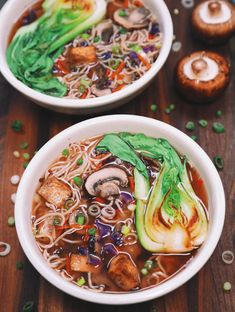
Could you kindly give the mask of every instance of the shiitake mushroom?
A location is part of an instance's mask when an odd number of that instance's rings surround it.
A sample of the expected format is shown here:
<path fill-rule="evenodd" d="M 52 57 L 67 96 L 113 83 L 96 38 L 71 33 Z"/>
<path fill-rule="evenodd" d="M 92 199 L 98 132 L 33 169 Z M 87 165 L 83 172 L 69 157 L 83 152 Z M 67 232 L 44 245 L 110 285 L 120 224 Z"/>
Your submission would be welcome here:
<path fill-rule="evenodd" d="M 222 43 L 228 40 L 235 32 L 235 9 L 233 5 L 227 1 L 221 0 L 216 1 L 212 0 L 208 0 L 198 4 L 194 9 L 192 15 L 192 28 L 195 35 L 198 39 L 208 44 L 215 44 Z"/>
<path fill-rule="evenodd" d="M 229 83 L 230 77 L 230 67 L 226 59 L 220 55 L 214 52 L 204 51 L 198 51 L 184 57 L 178 62 L 175 73 L 177 86 L 181 94 L 187 99 L 193 102 L 202 103 L 211 101 L 218 97 L 219 94 L 223 92 Z"/>

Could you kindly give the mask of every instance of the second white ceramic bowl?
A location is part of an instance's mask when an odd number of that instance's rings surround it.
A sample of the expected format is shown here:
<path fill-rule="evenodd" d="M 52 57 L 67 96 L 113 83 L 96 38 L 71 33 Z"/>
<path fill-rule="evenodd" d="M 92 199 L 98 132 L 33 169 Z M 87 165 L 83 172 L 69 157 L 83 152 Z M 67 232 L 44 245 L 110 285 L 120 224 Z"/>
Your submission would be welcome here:
<path fill-rule="evenodd" d="M 15 215 L 16 227 L 19 239 L 25 253 L 38 272 L 51 283 L 68 294 L 81 299 L 93 302 L 107 304 L 118 304 L 116 305 L 136 303 L 153 299 L 168 293 L 185 283 L 200 270 L 209 258 L 214 250 L 220 237 L 224 222 L 225 206 L 224 190 L 219 176 L 212 162 L 202 148 L 184 133 L 169 125 L 149 118 L 129 115 L 112 115 L 114 116 L 97 117 L 77 124 L 63 131 L 50 140 L 47 144 L 42 147 L 29 164 L 21 180 L 17 193 L 17 197 L 15 207 Z M 167 281 L 155 287 L 140 291 L 123 294 L 98 293 L 88 290 L 83 289 L 65 280 L 55 271 L 48 266 L 37 246 L 32 232 L 31 223 L 31 214 L 33 195 L 38 184 L 39 178 L 43 176 L 47 168 L 53 161 L 69 143 L 75 142 L 101 134 L 124 131 L 133 133 L 140 132 L 153 137 L 161 137 L 166 139 L 181 153 L 187 156 L 197 169 L 205 185 L 208 195 L 208 206 L 210 218 L 208 235 L 206 240 L 186 267 L 173 277 Z"/>

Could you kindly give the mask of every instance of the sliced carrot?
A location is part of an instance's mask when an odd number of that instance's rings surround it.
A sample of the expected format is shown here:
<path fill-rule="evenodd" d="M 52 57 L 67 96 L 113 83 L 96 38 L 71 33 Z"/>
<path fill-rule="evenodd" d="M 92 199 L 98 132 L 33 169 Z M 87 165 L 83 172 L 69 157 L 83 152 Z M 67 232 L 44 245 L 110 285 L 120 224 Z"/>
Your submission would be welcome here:
<path fill-rule="evenodd" d="M 132 3 L 137 7 L 142 7 L 143 5 L 143 3 L 141 1 L 137 0 L 136 0 Z"/>
<path fill-rule="evenodd" d="M 133 193 L 135 188 L 135 185 L 133 177 L 129 177 L 129 181 L 130 189 L 131 193 Z"/>
<path fill-rule="evenodd" d="M 96 201 L 103 204 L 105 203 L 105 200 L 104 199 L 100 197 L 96 197 L 95 200 Z"/>
<path fill-rule="evenodd" d="M 87 96 L 88 92 L 87 88 L 80 97 L 80 99 L 85 99 Z"/>
<path fill-rule="evenodd" d="M 63 74 L 65 75 L 71 72 L 64 66 L 64 62 L 61 60 L 59 58 L 55 64 L 56 69 L 57 69 Z"/>
<path fill-rule="evenodd" d="M 127 7 L 125 8 L 129 7 L 129 0 L 124 0 L 124 7 Z"/>
<path fill-rule="evenodd" d="M 114 79 L 116 75 L 120 74 L 118 73 L 122 73 L 121 72 L 125 66 L 125 62 L 123 60 L 119 65 L 117 69 L 115 69 L 117 70 L 113 72 L 111 76 L 111 79 Z"/>
<path fill-rule="evenodd" d="M 111 71 L 109 70 L 111 69 L 106 69 L 106 76 L 110 77 L 109 76 Z"/>
<path fill-rule="evenodd" d="M 66 269 L 67 273 L 71 275 L 72 273 L 71 267 L 71 263 L 70 256 L 66 256 Z"/>
<path fill-rule="evenodd" d="M 152 34 L 149 34 L 148 37 L 149 40 L 153 40 L 156 36 Z"/>
<path fill-rule="evenodd" d="M 146 66 L 148 70 L 151 68 L 151 65 L 141 54 L 137 53 L 137 55 L 140 61 Z"/>
<path fill-rule="evenodd" d="M 125 84 L 123 84 L 118 86 L 112 90 L 112 93 L 116 92 L 120 90 L 124 87 L 125 87 Z"/>

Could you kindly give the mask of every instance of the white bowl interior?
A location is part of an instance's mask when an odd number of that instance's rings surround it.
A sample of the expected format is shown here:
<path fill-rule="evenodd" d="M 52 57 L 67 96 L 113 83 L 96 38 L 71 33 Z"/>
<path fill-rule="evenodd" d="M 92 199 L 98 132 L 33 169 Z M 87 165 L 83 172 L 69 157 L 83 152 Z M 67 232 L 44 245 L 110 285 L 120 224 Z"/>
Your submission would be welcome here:
<path fill-rule="evenodd" d="M 52 139 L 38 152 L 30 163 L 22 178 L 18 189 L 15 210 L 15 215 L 17 231 L 21 244 L 28 258 L 39 272 L 49 281 L 57 287 L 69 294 L 79 298 L 94 302 L 108 304 L 129 304 L 149 300 L 165 294 L 175 289 L 184 283 L 197 273 L 209 258 L 215 248 L 221 234 L 224 220 L 225 208 L 225 203 L 223 187 L 218 174 L 212 162 L 200 146 L 183 133 L 171 126 L 159 121 L 144 117 L 124 115 L 114 115 L 91 119 L 75 125 L 63 131 Z M 69 143 L 82 140 L 93 136 L 110 132 L 115 132 L 126 131 L 135 133 L 137 128 L 139 133 L 140 132 L 153 137 L 162 137 L 167 139 L 179 152 L 188 156 L 199 172 L 204 182 L 208 194 L 210 219 L 208 237 L 189 264 L 175 276 L 160 285 L 150 289 L 126 294 L 119 294 L 95 293 L 91 291 L 82 289 L 64 280 L 53 270 L 48 267 L 39 250 L 36 244 L 32 233 L 30 220 L 33 194 L 38 184 L 38 180 L 44 173 L 49 165 L 61 152 Z"/>
<path fill-rule="evenodd" d="M 82 100 L 76 99 L 65 99 L 52 97 L 38 92 L 28 87 L 18 80 L 17 80 L 8 67 L 6 60 L 6 50 L 7 48 L 9 35 L 13 25 L 25 9 L 35 2 L 34 0 L 8 0 L 0 12 L 0 70 L 7 80 L 18 90 L 34 101 L 44 106 L 53 108 L 60 107 L 64 107 L 65 109 L 76 108 L 83 110 L 94 107 L 97 108 L 101 106 L 105 106 L 112 103 L 119 102 L 129 99 L 136 95 L 147 86 L 164 64 L 170 51 L 173 35 L 173 28 L 170 14 L 163 0 L 143 0 L 146 4 L 157 17 L 160 25 L 160 28 L 163 34 L 163 41 L 159 56 L 149 71 L 142 77 L 131 85 L 126 88 L 107 96 L 100 97 L 93 99 L 86 99 Z"/>

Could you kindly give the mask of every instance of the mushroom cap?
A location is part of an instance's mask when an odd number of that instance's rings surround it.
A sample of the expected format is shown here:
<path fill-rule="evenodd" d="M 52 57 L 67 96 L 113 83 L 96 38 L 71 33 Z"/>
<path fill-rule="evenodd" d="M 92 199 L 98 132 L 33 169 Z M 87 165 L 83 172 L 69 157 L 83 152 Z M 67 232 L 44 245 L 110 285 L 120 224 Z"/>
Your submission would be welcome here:
<path fill-rule="evenodd" d="M 177 86 L 181 94 L 187 99 L 193 102 L 208 102 L 213 100 L 223 91 L 224 91 L 228 84 L 230 79 L 230 68 L 227 60 L 220 55 L 216 53 L 207 51 L 198 51 L 184 57 L 178 62 L 175 73 Z M 189 78 L 185 73 L 185 64 L 191 62 L 195 59 L 200 59 L 202 58 L 209 59 L 214 62 L 218 65 L 218 73 L 211 79 L 206 81 L 200 80 L 201 79 L 195 75 L 195 79 Z"/>
<path fill-rule="evenodd" d="M 229 39 L 233 35 L 235 31 L 235 9 L 232 4 L 226 1 L 221 0 L 217 1 L 213 1 L 205 1 L 198 4 L 193 10 L 191 24 L 192 22 L 192 28 L 195 35 L 198 39 L 207 43 L 208 44 L 215 44 L 222 43 Z M 212 19 L 218 17 L 218 9 L 219 11 L 218 5 L 215 4 L 216 2 L 227 7 L 231 12 L 231 17 L 227 21 L 220 23 L 216 23 L 216 20 L 214 20 L 214 23 L 207 23 L 202 20 L 200 13 L 203 8 L 205 11 L 205 5 L 209 6 L 213 8 L 214 12 L 213 12 L 208 8 L 210 10 L 210 14 Z"/>
<path fill-rule="evenodd" d="M 127 15 L 125 16 L 119 16 L 121 15 L 120 12 L 124 10 L 120 9 L 119 9 L 114 12 L 113 18 L 115 22 L 127 29 L 138 29 L 146 27 L 148 25 L 148 21 L 147 18 L 150 14 L 151 13 L 147 8 L 143 7 L 138 7 L 140 8 L 135 8 L 134 10 L 130 10 L 126 9 Z"/>
<path fill-rule="evenodd" d="M 97 37 L 98 35 L 101 39 L 101 40 L 105 42 L 109 42 L 111 37 L 113 33 L 113 21 L 111 19 L 107 19 L 97 25 L 96 27 Z"/>
<path fill-rule="evenodd" d="M 119 193 L 119 186 L 120 186 L 124 187 L 128 185 L 128 178 L 127 174 L 123 169 L 113 166 L 107 166 L 109 167 L 102 168 L 102 169 L 91 174 L 87 179 L 85 185 L 85 187 L 87 191 L 90 195 L 95 196 L 99 194 L 99 193 L 105 197 Z"/>

